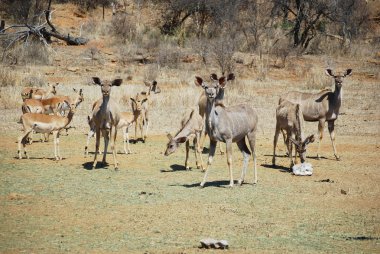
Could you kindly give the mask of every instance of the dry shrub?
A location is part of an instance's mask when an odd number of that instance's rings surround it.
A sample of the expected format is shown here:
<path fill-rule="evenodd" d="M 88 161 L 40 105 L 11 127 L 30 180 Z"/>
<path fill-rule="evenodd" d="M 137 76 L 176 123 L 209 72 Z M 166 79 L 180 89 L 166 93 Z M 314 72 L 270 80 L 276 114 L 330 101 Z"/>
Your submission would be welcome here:
<path fill-rule="evenodd" d="M 321 90 L 327 88 L 331 88 L 332 81 L 331 77 L 327 76 L 324 69 L 311 67 L 308 71 L 305 72 L 305 80 L 306 80 L 305 84 L 305 88 L 309 90 Z"/>
<path fill-rule="evenodd" d="M 30 87 L 41 87 L 45 86 L 46 82 L 45 83 L 44 77 L 43 79 L 41 75 L 34 76 L 28 76 L 24 77 L 22 81 L 21 82 L 21 86 Z"/>
<path fill-rule="evenodd" d="M 8 70 L 4 68 L 0 68 L 0 87 L 5 87 L 16 86 L 17 77 L 16 76 L 15 72 Z"/>
<path fill-rule="evenodd" d="M 111 22 L 112 32 L 116 38 L 124 42 L 125 41 L 131 41 L 135 40 L 136 36 L 136 23 L 132 18 L 131 16 L 125 13 L 119 13 L 115 15 L 114 15 Z"/>
<path fill-rule="evenodd" d="M 177 68 L 181 58 L 181 52 L 179 48 L 169 43 L 160 46 L 159 51 L 157 57 L 157 62 L 160 67 L 167 67 L 172 69 L 176 69 Z"/>
<path fill-rule="evenodd" d="M 15 46 L 11 49 L 7 51 L 4 60 L 5 64 L 20 64 L 43 65 L 47 65 L 51 63 L 50 52 L 50 48 L 39 41 L 32 38 L 27 43 L 19 44 Z"/>
<path fill-rule="evenodd" d="M 159 75 L 159 66 L 156 64 L 150 64 L 146 69 L 144 75 L 144 79 L 149 82 L 155 80 L 157 80 L 157 78 Z"/>

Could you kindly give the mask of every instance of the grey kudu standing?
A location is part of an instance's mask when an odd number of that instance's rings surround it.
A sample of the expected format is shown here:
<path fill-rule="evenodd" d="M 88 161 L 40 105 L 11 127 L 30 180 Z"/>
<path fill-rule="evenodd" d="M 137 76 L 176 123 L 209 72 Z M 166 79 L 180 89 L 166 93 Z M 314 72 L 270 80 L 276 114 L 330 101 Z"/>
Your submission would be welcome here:
<path fill-rule="evenodd" d="M 93 82 L 101 87 L 102 97 L 102 101 L 93 109 L 92 114 L 92 119 L 95 123 L 96 135 L 96 146 L 93 165 L 93 168 L 95 168 L 97 163 L 97 156 L 99 151 L 100 135 L 101 131 L 104 138 L 104 150 L 102 164 L 106 164 L 106 160 L 107 150 L 110 137 L 111 139 L 111 150 L 113 154 L 115 171 L 118 167 L 118 163 L 116 157 L 116 153 L 115 144 L 117 132 L 117 126 L 120 120 L 120 112 L 119 108 L 117 104 L 110 96 L 111 88 L 114 86 L 120 86 L 122 83 L 122 79 L 116 79 L 111 82 L 107 80 L 102 81 L 97 77 L 93 77 Z"/>
<path fill-rule="evenodd" d="M 225 88 L 227 82 L 234 79 L 234 75 L 229 73 L 228 77 L 222 77 L 218 80 L 214 80 L 209 84 L 205 83 L 202 78 L 196 76 L 195 84 L 204 88 L 207 96 L 206 121 L 206 130 L 210 138 L 210 150 L 204 178 L 200 185 L 202 188 L 205 184 L 208 173 L 215 154 L 216 145 L 217 141 L 226 143 L 227 162 L 230 175 L 230 187 L 234 186 L 232 166 L 232 143 L 236 143 L 243 156 L 243 166 L 240 179 L 238 183 L 241 185 L 244 181 L 249 160 L 249 156 L 251 153 L 246 144 L 245 137 L 247 137 L 253 155 L 254 165 L 254 184 L 258 183 L 257 182 L 256 159 L 255 148 L 256 132 L 257 128 L 258 118 L 256 111 L 249 106 L 244 104 L 228 107 L 216 102 L 216 98 L 221 90 Z"/>
<path fill-rule="evenodd" d="M 320 156 L 320 147 L 326 120 L 328 123 L 328 128 L 330 135 L 330 139 L 331 139 L 335 157 L 337 160 L 341 160 L 337 152 L 335 141 L 334 124 L 338 117 L 340 108 L 342 103 L 342 88 L 343 80 L 346 76 L 350 76 L 352 73 L 352 69 L 348 69 L 342 74 L 338 74 L 334 75 L 332 69 L 326 69 L 326 74 L 334 78 L 335 84 L 335 90 L 331 91 L 330 89 L 322 91 L 316 94 L 297 92 L 291 92 L 280 98 L 279 105 L 283 100 L 287 100 L 293 103 L 297 103 L 301 105 L 301 109 L 303 114 L 304 120 L 309 122 L 318 121 L 319 142 L 317 156 L 319 160 Z"/>

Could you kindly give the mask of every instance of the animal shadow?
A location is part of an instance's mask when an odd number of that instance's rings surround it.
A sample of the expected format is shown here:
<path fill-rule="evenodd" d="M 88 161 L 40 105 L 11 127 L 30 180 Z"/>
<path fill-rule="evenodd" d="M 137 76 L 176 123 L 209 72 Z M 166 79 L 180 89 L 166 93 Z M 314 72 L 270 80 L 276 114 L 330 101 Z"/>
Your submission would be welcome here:
<path fill-rule="evenodd" d="M 226 180 L 220 180 L 218 181 L 214 181 L 206 182 L 204 186 L 205 188 L 210 187 L 225 188 L 229 188 L 230 181 Z M 181 186 L 187 188 L 200 188 L 200 182 L 191 184 L 175 185 L 169 185 L 172 186 Z M 238 181 L 234 181 L 234 186 L 235 184 L 237 188 Z M 243 185 L 247 184 L 249 183 L 243 183 Z"/>
<path fill-rule="evenodd" d="M 172 172 L 183 171 L 187 171 L 185 166 L 177 164 L 173 164 L 170 166 L 171 170 L 169 170 L 161 169 L 160 172 L 165 173 Z"/>
<path fill-rule="evenodd" d="M 262 167 L 273 169 L 278 170 L 281 172 L 287 173 L 291 172 L 289 170 L 289 167 L 280 166 L 280 165 L 265 164 L 261 164 Z"/>
<path fill-rule="evenodd" d="M 82 164 L 83 168 L 87 170 L 93 170 L 92 166 L 93 164 L 93 162 L 86 162 Z M 95 168 L 96 169 L 103 168 L 107 168 L 109 165 L 109 163 L 105 163 L 105 164 L 101 162 L 98 162 Z"/>

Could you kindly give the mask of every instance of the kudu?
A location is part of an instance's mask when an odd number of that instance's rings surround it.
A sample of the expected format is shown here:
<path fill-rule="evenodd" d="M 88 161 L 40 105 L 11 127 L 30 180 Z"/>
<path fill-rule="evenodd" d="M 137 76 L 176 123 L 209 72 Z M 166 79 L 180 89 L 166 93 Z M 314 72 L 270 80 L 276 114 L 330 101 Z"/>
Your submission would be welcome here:
<path fill-rule="evenodd" d="M 96 142 L 94 159 L 92 168 L 95 168 L 97 163 L 97 156 L 99 151 L 100 137 L 100 132 L 102 132 L 104 139 L 104 150 L 102 164 L 105 165 L 106 163 L 106 158 L 109 140 L 111 139 L 111 150 L 113 154 L 114 162 L 114 167 L 116 171 L 118 168 L 118 162 L 116 158 L 116 153 L 115 144 L 117 133 L 117 126 L 120 120 L 120 111 L 118 105 L 110 96 L 112 86 L 120 86 L 122 83 L 122 79 L 116 79 L 112 81 L 105 80 L 101 81 L 99 77 L 92 77 L 95 84 L 101 86 L 102 97 L 101 101 L 98 106 L 95 107 L 92 113 L 92 118 L 95 124 L 96 136 Z"/>
<path fill-rule="evenodd" d="M 205 91 L 203 91 L 200 96 L 198 100 L 199 115 L 200 114 L 201 115 L 205 122 L 206 109 L 207 105 L 207 97 Z M 200 141 L 200 148 L 203 149 L 204 142 L 206 138 L 207 134 L 205 124 L 204 124 L 202 133 Z M 217 103 L 221 103 L 223 101 L 224 97 L 224 89 L 221 89 L 216 99 Z M 213 73 L 213 74 L 210 75 L 210 80 L 212 81 L 216 81 L 218 80 L 217 75 Z M 222 155 L 224 154 L 221 143 L 219 143 L 219 150 Z"/>
<path fill-rule="evenodd" d="M 328 128 L 336 160 L 340 160 L 335 143 L 335 137 L 334 128 L 335 120 L 337 120 L 342 102 L 342 86 L 344 78 L 352 74 L 352 69 L 348 69 L 342 74 L 333 74 L 332 69 L 326 69 L 326 74 L 334 78 L 335 84 L 335 90 L 324 90 L 316 94 L 299 92 L 290 92 L 279 99 L 279 105 L 283 100 L 287 100 L 291 102 L 300 104 L 303 115 L 305 121 L 318 121 L 319 142 L 318 147 L 317 158 L 320 159 L 320 147 L 323 136 L 324 127 L 327 120 L 328 124 Z"/>
<path fill-rule="evenodd" d="M 120 115 L 120 120 L 117 126 L 118 129 L 122 129 L 123 137 L 123 145 L 124 153 L 126 154 L 130 154 L 131 152 L 129 144 L 129 128 L 136 120 L 136 119 L 135 115 L 131 112 L 121 112 Z M 86 144 L 85 149 L 85 154 L 84 152 L 85 158 L 88 154 L 88 148 L 90 141 L 91 138 L 95 135 L 96 127 L 94 122 L 91 117 L 92 116 L 88 116 L 88 123 L 90 127 L 90 131 L 88 132 Z M 98 102 L 95 102 L 93 108 L 95 108 L 97 103 L 100 101 L 96 101 Z"/>
<path fill-rule="evenodd" d="M 186 170 L 189 170 L 188 162 L 190 146 L 190 139 L 193 138 L 194 150 L 195 150 L 196 164 L 197 168 L 204 170 L 202 157 L 201 153 L 201 149 L 199 145 L 200 138 L 204 124 L 204 119 L 199 114 L 199 109 L 192 109 L 190 114 L 185 114 L 181 122 L 181 128 L 173 138 L 169 133 L 167 136 L 169 140 L 165 153 L 165 157 L 175 152 L 179 147 L 182 143 L 186 143 L 186 153 L 185 166 Z M 200 157 L 200 163 L 198 162 Z"/>
<path fill-rule="evenodd" d="M 210 138 L 210 150 L 205 174 L 200 186 L 204 187 L 211 163 L 215 154 L 215 150 L 217 141 L 226 143 L 227 162 L 230 175 L 230 187 L 234 186 L 232 166 L 232 143 L 236 143 L 243 156 L 243 166 L 240 179 L 238 182 L 241 185 L 244 181 L 249 160 L 249 156 L 251 153 L 246 144 L 245 137 L 247 137 L 253 155 L 254 165 L 254 184 L 257 184 L 256 158 L 255 144 L 258 119 L 256 111 L 251 107 L 245 104 L 227 107 L 222 104 L 216 102 L 217 96 L 221 90 L 225 88 L 227 82 L 234 79 L 234 74 L 229 74 L 227 78 L 222 76 L 218 81 L 213 81 L 209 84 L 203 81 L 201 77 L 196 77 L 195 84 L 202 87 L 205 91 L 207 96 L 206 121 L 206 130 Z"/>
<path fill-rule="evenodd" d="M 299 104 L 295 104 L 286 100 L 284 100 L 276 109 L 276 127 L 273 144 L 273 153 L 272 164 L 275 165 L 276 155 L 276 149 L 278 138 L 280 131 L 286 131 L 286 137 L 285 144 L 286 144 L 290 161 L 290 171 L 293 165 L 297 163 L 297 152 L 300 157 L 301 163 L 304 163 L 306 159 L 306 146 L 310 143 L 314 142 L 314 135 L 310 135 L 304 140 L 301 139 L 303 138 L 302 113 Z M 292 154 L 292 142 L 295 146 L 295 156 L 294 161 Z"/>
<path fill-rule="evenodd" d="M 27 138 L 33 131 L 39 133 L 48 133 L 53 132 L 54 140 L 54 152 L 56 160 L 61 160 L 62 158 L 60 154 L 59 145 L 59 135 L 60 131 L 68 125 L 71 121 L 73 117 L 76 109 L 71 107 L 67 117 L 60 116 L 56 115 L 49 115 L 34 113 L 27 113 L 21 116 L 21 122 L 23 125 L 24 133 L 18 139 L 18 153 L 19 159 L 22 159 L 21 144 L 22 144 L 25 156 L 29 159 L 26 149 Z"/>

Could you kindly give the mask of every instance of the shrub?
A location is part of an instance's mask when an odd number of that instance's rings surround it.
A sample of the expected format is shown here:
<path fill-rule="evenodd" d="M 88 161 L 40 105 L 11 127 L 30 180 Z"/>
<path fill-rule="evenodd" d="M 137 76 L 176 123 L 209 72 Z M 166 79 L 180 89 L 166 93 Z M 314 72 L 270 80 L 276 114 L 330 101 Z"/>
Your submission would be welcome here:
<path fill-rule="evenodd" d="M 16 75 L 13 71 L 5 69 L 6 68 L 0 68 L 0 87 L 16 86 L 16 81 L 17 80 Z"/>

